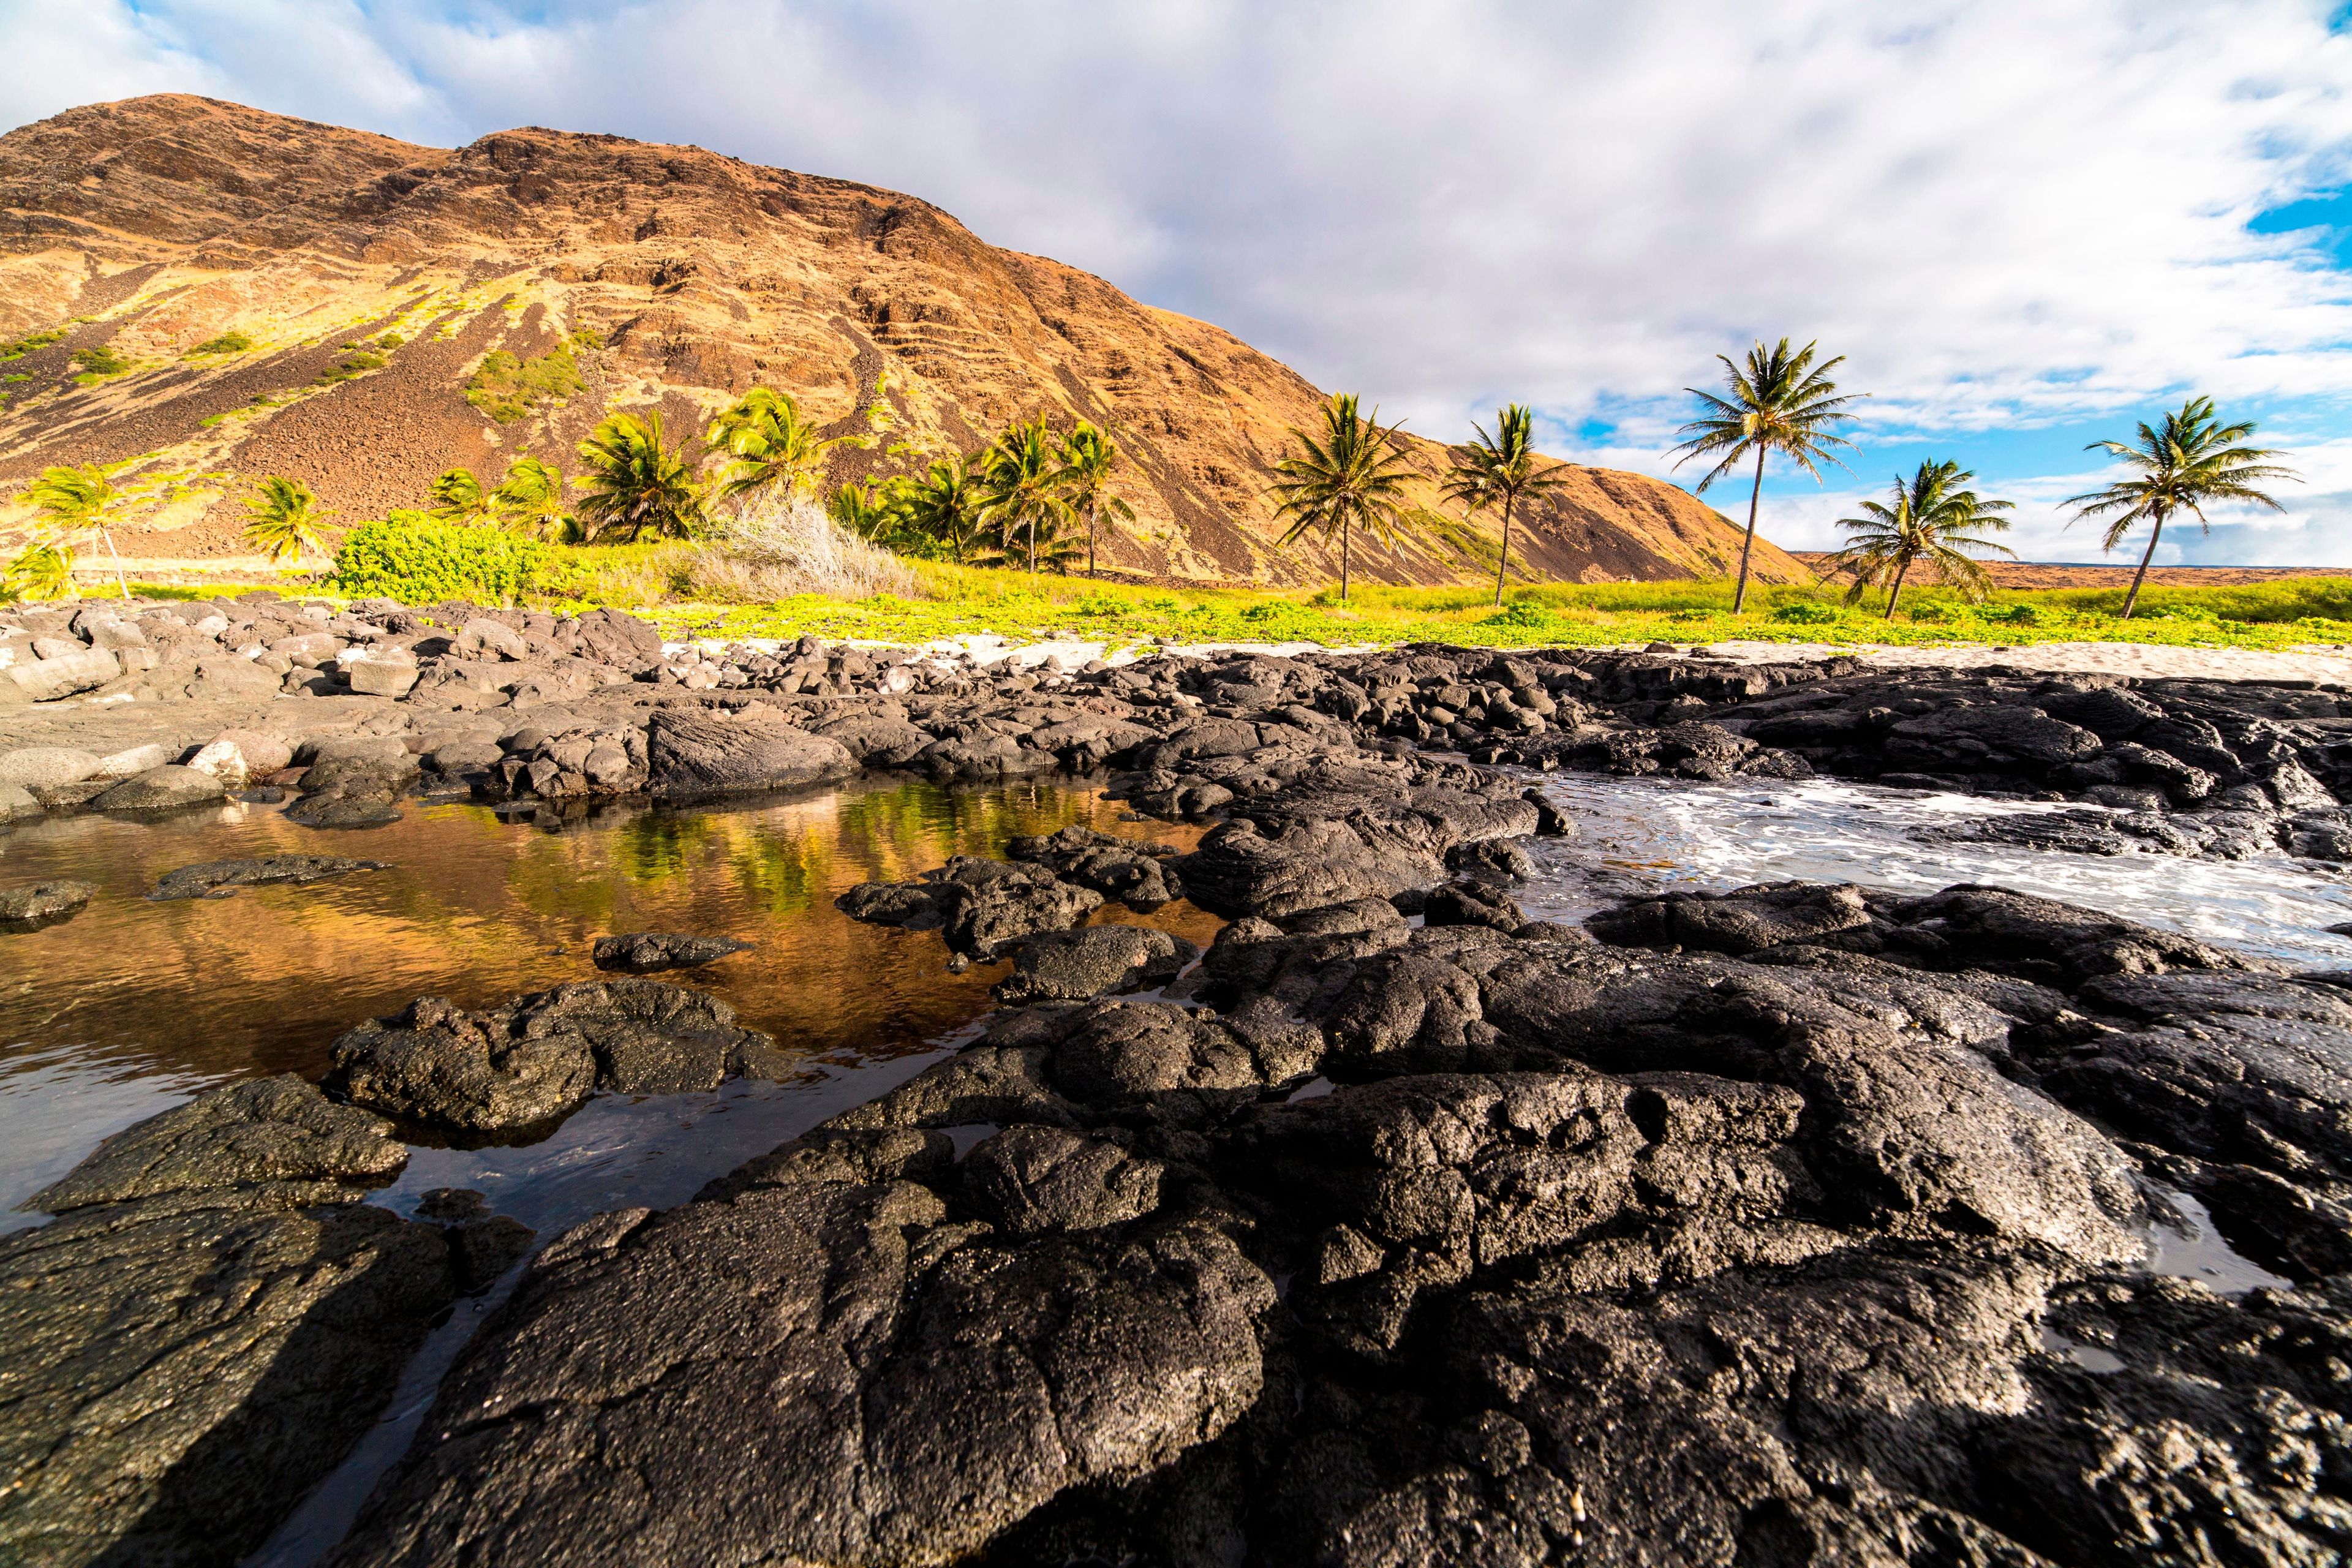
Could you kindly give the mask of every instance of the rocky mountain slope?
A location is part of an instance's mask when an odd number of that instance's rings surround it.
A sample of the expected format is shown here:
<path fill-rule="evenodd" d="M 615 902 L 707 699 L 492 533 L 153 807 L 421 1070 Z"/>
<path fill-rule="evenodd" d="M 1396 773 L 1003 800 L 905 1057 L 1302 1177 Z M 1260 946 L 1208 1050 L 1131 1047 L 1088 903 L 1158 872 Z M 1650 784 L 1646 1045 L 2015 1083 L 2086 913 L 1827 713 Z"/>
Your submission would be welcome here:
<path fill-rule="evenodd" d="M 126 552 L 161 557 L 238 554 L 239 493 L 253 476 L 278 472 L 306 479 L 343 523 L 416 503 L 434 475 L 455 464 L 493 475 L 526 450 L 571 466 L 576 442 L 607 408 L 658 409 L 674 435 L 698 431 L 708 413 L 756 382 L 791 392 L 818 417 L 857 429 L 878 401 L 886 431 L 869 448 L 837 452 L 832 479 L 884 473 L 978 445 L 1006 421 L 1038 414 L 1112 424 L 1132 459 L 1123 478 L 1139 518 L 1108 548 L 1105 563 L 1127 573 L 1194 579 L 1312 582 L 1332 569 L 1318 547 L 1278 548 L 1262 483 L 1289 426 L 1312 421 L 1318 389 L 1214 326 L 1148 307 L 1073 268 L 986 245 L 943 211 L 894 192 L 759 166 L 698 149 L 531 129 L 497 133 L 453 153 L 177 94 L 81 108 L 0 138 L 0 485 L 8 494 L 45 464 L 147 458 L 168 499 L 121 537 Z M 1718 574 L 1737 562 L 1737 531 L 1682 489 L 1633 473 L 1577 468 L 1566 490 L 1538 506 L 1514 546 L 1536 574 L 1571 582 Z M 1359 569 L 1375 579 L 1433 584 L 1492 571 L 1495 525 L 1424 510 L 1393 549 L 1370 550 Z M 1767 578 L 1805 581 L 1800 563 L 1759 543 Z M 1441 449 L 1420 442 L 1415 455 L 1433 476 Z"/>

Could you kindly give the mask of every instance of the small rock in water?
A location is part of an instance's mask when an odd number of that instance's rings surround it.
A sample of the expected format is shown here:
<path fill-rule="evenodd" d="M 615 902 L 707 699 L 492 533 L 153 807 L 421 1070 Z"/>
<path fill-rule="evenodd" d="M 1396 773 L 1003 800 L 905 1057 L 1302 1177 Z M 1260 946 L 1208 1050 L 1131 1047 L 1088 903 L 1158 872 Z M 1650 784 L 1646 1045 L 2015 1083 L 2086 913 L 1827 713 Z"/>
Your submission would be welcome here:
<path fill-rule="evenodd" d="M 639 973 L 706 964 L 751 947 L 750 943 L 725 938 L 671 933 L 645 932 L 610 935 L 594 941 L 592 961 L 598 969 Z"/>
<path fill-rule="evenodd" d="M 487 1215 L 491 1211 L 487 1195 L 478 1190 L 460 1188 L 437 1188 L 427 1191 L 420 1198 L 415 1210 L 417 1217 L 446 1223 L 465 1222 Z"/>
<path fill-rule="evenodd" d="M 70 879 L 57 879 L 0 890 L 0 929 L 30 930 L 67 920 L 85 907 L 98 889 L 91 883 Z"/>
<path fill-rule="evenodd" d="M 217 777 L 190 767 L 168 763 L 142 772 L 102 792 L 89 804 L 101 811 L 159 811 L 215 803 L 225 797 L 226 788 Z"/>
<path fill-rule="evenodd" d="M 286 855 L 255 858 L 222 860 L 182 868 L 166 874 L 148 897 L 156 901 L 229 897 L 236 887 L 285 883 L 302 884 L 358 871 L 389 868 L 389 863 L 330 856 Z"/>

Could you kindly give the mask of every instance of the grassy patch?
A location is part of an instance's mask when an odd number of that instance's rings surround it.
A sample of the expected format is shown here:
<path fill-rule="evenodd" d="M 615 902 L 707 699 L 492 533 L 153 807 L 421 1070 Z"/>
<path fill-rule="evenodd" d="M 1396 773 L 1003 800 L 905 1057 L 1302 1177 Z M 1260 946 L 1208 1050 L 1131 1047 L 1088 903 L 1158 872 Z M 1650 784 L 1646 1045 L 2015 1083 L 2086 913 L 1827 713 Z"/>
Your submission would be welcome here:
<path fill-rule="evenodd" d="M 255 345 L 254 340 L 241 331 L 232 331 L 215 337 L 190 349 L 183 355 L 183 359 L 192 359 L 203 356 L 239 353 L 251 350 Z"/>
<path fill-rule="evenodd" d="M 331 367 L 314 378 L 313 384 L 326 386 L 350 380 L 367 371 L 380 368 L 388 363 L 386 354 L 372 350 L 362 349 L 348 353 Z"/>
<path fill-rule="evenodd" d="M 503 350 L 488 353 L 468 381 L 465 395 L 468 402 L 497 422 L 508 423 L 521 419 L 547 403 L 558 405 L 585 386 L 572 342 L 567 340 L 544 354 L 523 360 Z"/>
<path fill-rule="evenodd" d="M 13 361 L 38 349 L 52 345 L 63 340 L 67 333 L 65 329 L 61 328 L 29 334 L 0 343 L 0 362 Z"/>
<path fill-rule="evenodd" d="M 87 386 L 126 374 L 132 368 L 131 363 L 106 344 L 75 351 L 70 357 L 71 363 L 79 367 L 80 373 L 74 377 L 78 384 Z"/>

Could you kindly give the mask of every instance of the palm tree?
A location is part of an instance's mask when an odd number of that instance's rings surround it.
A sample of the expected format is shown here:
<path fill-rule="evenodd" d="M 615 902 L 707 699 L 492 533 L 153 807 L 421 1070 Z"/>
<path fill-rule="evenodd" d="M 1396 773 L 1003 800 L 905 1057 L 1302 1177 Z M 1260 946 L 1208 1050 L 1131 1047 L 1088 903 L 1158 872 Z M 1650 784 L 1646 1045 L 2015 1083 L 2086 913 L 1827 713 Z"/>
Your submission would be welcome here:
<path fill-rule="evenodd" d="M 2124 462 L 2132 474 L 2103 489 L 2069 499 L 2064 504 L 2076 509 L 2076 520 L 2107 518 L 2102 550 L 2111 553 L 2140 520 L 2151 523 L 2147 545 L 2126 595 L 2121 618 L 2130 618 L 2164 525 L 2175 512 L 2188 511 L 2210 532 L 2202 507 L 2215 502 L 2241 502 L 2283 512 L 2284 507 L 2258 486 L 2270 481 L 2300 482 L 2301 475 L 2267 460 L 2281 455 L 2275 450 L 2237 445 L 2254 433 L 2252 420 L 2222 425 L 2210 398 L 2200 396 L 2166 416 L 2160 428 L 2139 423 L 2136 443 L 2105 440 L 2091 443 L 2085 450 L 2103 450 Z"/>
<path fill-rule="evenodd" d="M 62 542 L 37 541 L 26 547 L 8 566 L 4 576 L 7 597 L 28 600 L 61 598 L 70 590 L 75 552 Z"/>
<path fill-rule="evenodd" d="M 1080 419 L 1064 443 L 1063 485 L 1076 508 L 1084 515 L 1087 528 L 1087 575 L 1095 577 L 1098 517 L 1105 515 L 1132 522 L 1136 513 L 1126 500 L 1108 493 L 1109 477 L 1119 458 L 1118 448 L 1108 432 Z"/>
<path fill-rule="evenodd" d="M 838 487 L 826 500 L 825 510 L 834 522 L 869 542 L 879 543 L 892 531 L 898 519 L 886 496 L 879 496 L 866 485 L 853 481 Z"/>
<path fill-rule="evenodd" d="M 1532 414 L 1527 406 L 1514 404 L 1500 410 L 1495 436 L 1475 423 L 1475 441 L 1452 448 L 1454 461 L 1445 477 L 1443 499 L 1462 501 L 1470 512 L 1499 500 L 1502 507 L 1502 545 L 1494 603 L 1501 605 L 1507 568 L 1512 513 L 1518 498 L 1554 489 L 1564 484 L 1567 468 L 1561 464 L 1538 470 L 1532 443 Z"/>
<path fill-rule="evenodd" d="M 624 531 L 632 543 L 649 528 L 658 534 L 688 538 L 699 530 L 705 518 L 702 487 L 677 448 L 665 445 L 659 413 L 643 416 L 616 413 L 599 423 L 578 449 L 588 468 L 580 482 L 586 492 L 576 512 L 586 538 Z"/>
<path fill-rule="evenodd" d="M 104 544 L 117 569 L 119 590 L 128 600 L 127 578 L 110 533 L 119 511 L 142 499 L 142 488 L 117 485 L 116 478 L 133 465 L 128 462 L 110 466 L 48 467 L 16 499 L 38 510 L 42 525 L 52 537 L 40 542 L 60 542 L 75 534 L 89 534 Z M 69 563 L 72 558 L 69 549 L 62 557 Z"/>
<path fill-rule="evenodd" d="M 1989 551 L 2013 557 L 2013 552 L 1980 535 L 2009 529 L 2010 520 L 1998 514 L 2014 510 L 2009 501 L 1984 499 L 1967 487 L 1976 477 L 1954 461 L 1923 461 L 1908 482 L 1897 475 L 1887 503 L 1862 502 L 1863 518 L 1840 519 L 1837 524 L 1853 535 L 1835 558 L 1837 567 L 1853 572 L 1855 580 L 1845 602 L 1857 603 L 1867 587 L 1886 584 L 1889 590 L 1885 618 L 1892 620 L 1906 574 L 1916 563 L 1933 573 L 1938 581 L 1958 586 L 1971 602 L 1980 600 L 1991 586 L 1990 575 L 1965 550 Z"/>
<path fill-rule="evenodd" d="M 1840 394 L 1827 374 L 1843 361 L 1840 355 L 1814 367 L 1815 342 L 1792 355 L 1786 337 L 1769 352 L 1759 341 L 1748 352 L 1745 370 L 1722 355 L 1717 356 L 1726 368 L 1726 397 L 1685 388 L 1705 405 L 1699 418 L 1682 427 L 1676 467 L 1695 457 L 1721 457 L 1696 488 L 1700 495 L 1753 452 L 1757 466 L 1732 613 L 1742 613 L 1748 578 L 1766 455 L 1777 451 L 1820 482 L 1819 461 L 1837 462 L 1829 447 L 1852 445 L 1832 432 L 1832 426 L 1854 417 L 1844 410 L 1856 395 Z"/>
<path fill-rule="evenodd" d="M 248 506 L 243 538 L 276 562 L 299 563 L 305 552 L 322 552 L 325 542 L 317 524 L 320 515 L 314 493 L 301 480 L 268 475 L 258 480 Z"/>
<path fill-rule="evenodd" d="M 1294 426 L 1290 431 L 1300 449 L 1278 461 L 1269 493 L 1278 517 L 1291 521 L 1278 542 L 1286 546 L 1311 530 L 1319 530 L 1327 541 L 1337 531 L 1340 550 L 1340 601 L 1345 604 L 1349 593 L 1351 530 L 1361 529 L 1382 540 L 1392 540 L 1403 503 L 1403 486 L 1412 476 L 1396 439 L 1402 422 L 1383 428 L 1377 423 L 1377 408 L 1370 418 L 1360 417 L 1358 395 L 1345 393 L 1328 399 L 1323 407 L 1325 428 L 1321 441 Z"/>
<path fill-rule="evenodd" d="M 565 479 L 561 469 L 537 458 L 526 456 L 514 458 L 491 497 L 503 527 L 535 538 L 568 541 L 577 530 L 564 504 Z"/>
<path fill-rule="evenodd" d="M 910 481 L 894 493 L 891 502 L 905 528 L 940 542 L 958 564 L 965 562 L 984 527 L 982 486 L 981 480 L 982 453 L 932 461 L 923 478 Z"/>
<path fill-rule="evenodd" d="M 796 494 L 804 483 L 812 482 L 832 449 L 840 446 L 865 447 L 868 438 L 856 433 L 830 438 L 820 437 L 817 426 L 804 418 L 792 396 L 757 386 L 710 421 L 706 433 L 707 443 L 730 454 L 732 460 L 720 475 L 719 490 L 728 497 L 744 497 L 781 486 L 787 495 Z"/>
<path fill-rule="evenodd" d="M 496 515 L 497 504 L 493 492 L 486 489 L 473 472 L 460 466 L 445 471 L 430 485 L 431 515 L 436 521 L 453 525 L 471 525 L 490 522 Z"/>
<path fill-rule="evenodd" d="M 1021 554 L 1034 577 L 1042 553 L 1056 557 L 1071 552 L 1059 538 L 1059 530 L 1073 517 L 1073 509 L 1062 492 L 1066 466 L 1059 441 L 1041 418 L 1010 426 L 983 455 L 981 482 L 982 520 L 1008 559 Z"/>

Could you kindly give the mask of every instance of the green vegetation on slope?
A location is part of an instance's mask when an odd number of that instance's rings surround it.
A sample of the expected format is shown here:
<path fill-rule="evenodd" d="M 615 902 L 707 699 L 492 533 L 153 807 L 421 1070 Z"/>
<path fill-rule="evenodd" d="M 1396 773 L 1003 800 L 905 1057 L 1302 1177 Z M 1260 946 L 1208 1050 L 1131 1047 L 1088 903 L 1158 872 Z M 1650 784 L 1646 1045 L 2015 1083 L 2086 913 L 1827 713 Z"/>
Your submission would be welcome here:
<path fill-rule="evenodd" d="M 583 390 L 584 384 L 572 342 L 566 341 L 541 355 L 524 360 L 507 351 L 494 351 L 487 355 L 468 381 L 465 395 L 468 402 L 496 421 L 506 424 L 524 417 L 544 404 L 558 404 Z"/>

